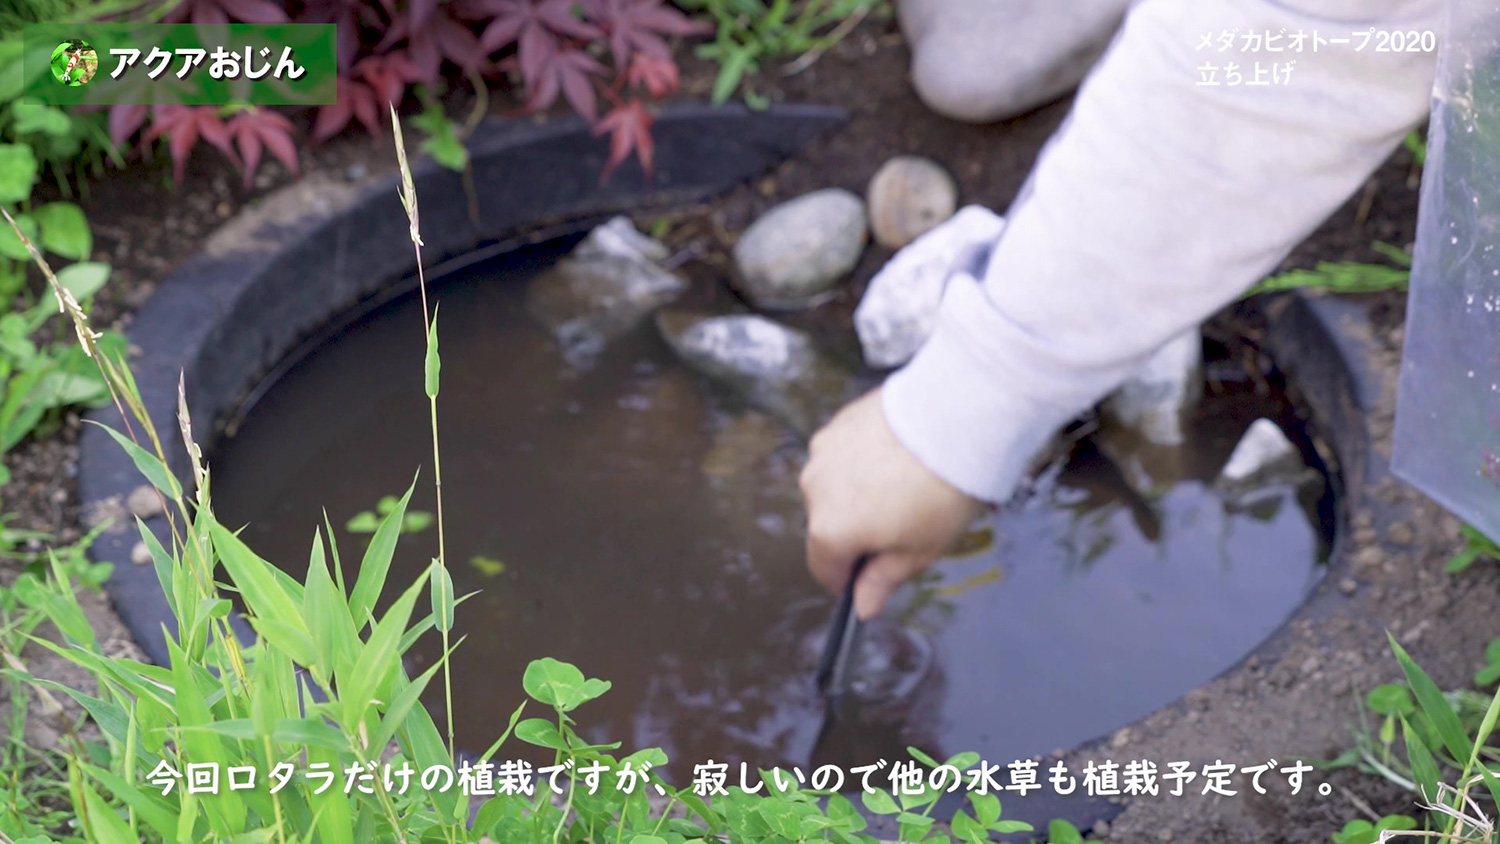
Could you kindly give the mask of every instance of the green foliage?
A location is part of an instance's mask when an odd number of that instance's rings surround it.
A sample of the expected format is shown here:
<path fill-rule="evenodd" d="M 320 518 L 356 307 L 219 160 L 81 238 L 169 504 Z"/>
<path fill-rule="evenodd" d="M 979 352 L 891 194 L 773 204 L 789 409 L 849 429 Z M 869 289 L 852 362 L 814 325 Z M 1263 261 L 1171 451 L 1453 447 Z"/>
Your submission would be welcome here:
<path fill-rule="evenodd" d="M 711 19 L 716 27 L 716 39 L 695 49 L 697 55 L 715 62 L 719 67 L 712 93 L 713 102 L 717 104 L 728 100 L 769 61 L 818 54 L 837 43 L 848 30 L 840 24 L 854 21 L 874 11 L 888 8 L 888 0 L 677 0 L 680 6 Z M 751 106 L 766 102 L 747 87 L 745 97 Z"/>
<path fill-rule="evenodd" d="M 381 497 L 373 511 L 369 510 L 358 512 L 346 522 L 345 529 L 351 533 L 362 534 L 375 534 L 383 520 L 398 509 L 402 509 L 403 514 L 399 522 L 401 534 L 413 534 L 422 533 L 432 526 L 434 518 L 430 512 L 405 510 L 403 501 L 391 495 Z"/>
<path fill-rule="evenodd" d="M 1373 824 L 1366 820 L 1361 819 L 1349 821 L 1341 830 L 1330 835 L 1334 844 L 1374 844 L 1380 840 L 1380 834 L 1387 830 L 1415 830 L 1418 825 L 1415 819 L 1406 815 L 1386 815 Z"/>
<path fill-rule="evenodd" d="M 84 174 L 101 172 L 106 158 L 118 158 L 104 128 L 104 113 L 76 113 L 19 99 L 27 71 L 48 73 L 45 63 L 34 67 L 23 63 L 23 25 L 88 18 L 118 7 L 117 3 L 42 0 L 31 4 L 6 4 L 0 7 L 0 206 L 13 210 L 20 230 L 41 252 L 78 262 L 59 272 L 60 283 L 77 299 L 85 302 L 107 282 L 110 265 L 89 261 L 93 246 L 92 231 L 79 205 L 66 201 L 38 202 L 33 196 L 50 172 L 55 185 L 65 198 L 81 185 Z M 10 449 L 37 428 L 51 423 L 63 407 L 95 405 L 107 399 L 105 384 L 93 362 L 71 340 L 71 330 L 56 330 L 57 304 L 50 295 L 34 296 L 25 289 L 29 252 L 10 226 L 0 226 L 0 454 Z M 59 340 L 39 345 L 35 338 L 41 333 Z M 106 343 L 118 350 L 123 342 L 112 336 Z"/>
<path fill-rule="evenodd" d="M 1083 840 L 1081 832 L 1071 823 L 1065 820 L 1058 819 L 1050 822 L 1048 826 L 1048 844 L 1082 844 Z"/>
<path fill-rule="evenodd" d="M 17 654 L 51 612 L 71 629 L 79 629 L 80 618 L 66 610 L 72 595 L 61 592 L 75 583 L 86 589 L 97 590 L 110 573 L 111 565 L 91 563 L 86 552 L 97 531 L 70 545 L 56 545 L 48 534 L 0 526 L 0 557 L 20 566 L 20 572 L 8 586 L 0 586 L 0 657 Z M 46 833 L 69 822 L 66 761 L 54 752 L 32 748 L 26 744 L 27 721 L 44 717 L 44 713 L 33 712 L 23 679 L 11 671 L 4 671 L 4 697 L 9 703 L 8 721 L 3 725 L 6 740 L 0 743 L 0 828 L 17 841 Z"/>
<path fill-rule="evenodd" d="M 1500 545 L 1473 527 L 1464 524 L 1461 530 L 1464 541 L 1464 547 L 1446 563 L 1445 570 L 1451 573 L 1462 572 L 1481 559 L 1492 560 L 1500 560 Z"/>
<path fill-rule="evenodd" d="M 411 117 L 409 121 L 426 135 L 419 147 L 441 165 L 455 171 L 463 171 L 468 167 L 469 158 L 468 151 L 461 138 L 459 128 L 455 122 L 449 118 L 438 103 L 430 102 L 424 111 Z"/>
<path fill-rule="evenodd" d="M 1425 166 L 1427 151 L 1427 144 L 1420 131 L 1414 130 L 1403 139 L 1403 147 L 1411 153 L 1417 166 Z"/>
<path fill-rule="evenodd" d="M 1490 743 L 1500 714 L 1500 696 L 1463 690 L 1444 692 L 1392 637 L 1387 638 L 1406 681 L 1374 687 L 1365 698 L 1366 709 L 1383 720 L 1373 736 L 1366 727 L 1356 733 L 1356 746 L 1328 767 L 1353 765 L 1416 792 L 1419 802 L 1443 807 L 1426 818 L 1428 831 L 1437 830 L 1440 841 L 1481 841 L 1468 835 L 1479 825 L 1457 820 L 1474 807 L 1469 792 L 1482 783 L 1490 798 L 1500 803 L 1500 782 L 1492 768 L 1497 748 Z M 1370 844 L 1382 840 L 1381 833 L 1416 830 L 1419 822 L 1403 815 L 1387 816 L 1374 823 L 1367 820 L 1353 820 L 1332 836 L 1335 844 Z M 1490 664 L 1476 679 L 1488 677 L 1500 655 L 1500 638 L 1485 650 Z M 1397 753 L 1397 739 L 1405 753 Z"/>
<path fill-rule="evenodd" d="M 1293 270 L 1263 279 L 1246 293 L 1245 297 L 1267 293 L 1306 288 L 1322 289 L 1335 293 L 1362 293 L 1408 289 L 1412 256 L 1399 248 L 1377 241 L 1371 246 L 1393 262 L 1396 266 L 1359 262 L 1319 262 L 1313 270 Z"/>
<path fill-rule="evenodd" d="M 178 421 L 190 458 L 186 482 L 170 473 L 158 433 L 141 400 L 123 355 L 100 345 L 82 310 L 62 299 L 77 335 L 132 423 L 128 435 L 111 431 L 138 469 L 169 503 L 171 536 L 163 544 L 142 521 L 136 524 L 176 624 L 163 632 L 170 660 L 164 667 L 105 653 L 69 585 L 76 576 L 51 559 L 51 588 L 23 602 L 55 626 L 62 641 L 31 640 L 80 666 L 98 685 L 92 694 L 33 676 L 17 662 L 5 673 L 42 695 L 67 694 L 87 712 L 104 738 L 93 746 L 71 733 L 48 793 L 61 810 L 40 809 L 35 800 L 13 812 L 0 811 L 0 833 L 11 840 L 307 842 L 391 841 L 510 844 L 585 840 L 669 844 L 708 840 L 872 842 L 863 816 L 842 795 L 801 788 L 790 774 L 762 770 L 763 790 L 726 789 L 706 799 L 648 776 L 634 788 L 579 788 L 583 767 L 599 763 L 613 774 L 627 766 L 645 774 L 669 761 L 658 747 L 615 756 L 619 745 L 591 743 L 576 730 L 574 714 L 611 687 L 570 664 L 545 658 L 531 662 L 522 679 L 524 693 L 495 742 L 470 767 L 485 765 L 511 739 L 551 751 L 556 763 L 572 765 L 564 799 L 556 801 L 546 778 L 538 778 L 532 794 L 502 788 L 473 814 L 462 790 L 388 787 L 384 772 L 456 767 L 451 732 L 447 744 L 421 699 L 441 667 L 450 724 L 452 691 L 446 679 L 456 599 L 443 562 L 441 516 L 437 518 L 438 555 L 413 584 L 387 584 L 412 492 L 383 500 L 353 587 L 346 585 L 333 532 L 314 531 L 305 579 L 299 582 L 260 557 L 214 515 L 208 481 L 183 403 Z M 895 816 L 903 841 L 948 841 L 931 817 L 946 784 L 926 774 L 914 793 L 865 792 L 862 800 L 871 811 Z M 290 775 L 280 787 L 195 793 L 179 777 L 201 764 L 252 767 L 261 778 L 287 764 Z M 995 833 L 1030 831 L 1026 824 L 1003 820 L 997 797 L 971 795 L 972 812 L 954 818 L 954 835 L 975 844 Z M 444 656 L 413 677 L 403 658 L 422 636 L 435 629 L 442 637 Z M 432 407 L 436 459 L 437 321 L 431 319 L 424 386 Z M 238 593 L 258 640 L 246 646 L 229 624 L 230 603 L 220 589 Z M 401 151 L 404 202 L 418 247 L 416 200 Z M 977 764 L 978 754 L 960 754 L 944 763 L 963 770 Z M 340 787 L 304 774 L 325 765 Z M 38 254 L 35 258 L 55 292 L 62 284 Z M 914 760 L 931 767 L 935 761 L 913 748 Z M 521 719 L 528 706 L 540 707 L 545 715 Z M 390 585 L 400 590 L 392 602 L 380 601 Z M 441 464 L 434 460 L 434 482 L 439 493 Z M 665 805 L 650 801 L 659 786 Z"/>

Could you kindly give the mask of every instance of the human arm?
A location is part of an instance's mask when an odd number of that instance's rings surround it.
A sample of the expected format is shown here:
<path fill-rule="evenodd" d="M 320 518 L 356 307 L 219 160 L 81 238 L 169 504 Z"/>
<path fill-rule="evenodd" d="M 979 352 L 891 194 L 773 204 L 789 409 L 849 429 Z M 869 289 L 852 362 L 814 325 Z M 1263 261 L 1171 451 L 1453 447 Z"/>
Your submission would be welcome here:
<path fill-rule="evenodd" d="M 1133 10 L 1116 42 L 1082 87 L 1068 120 L 1053 138 L 1012 209 L 982 277 L 957 272 L 946 286 L 936 330 L 908 366 L 894 374 L 877 394 L 880 413 L 841 413 L 820 436 L 824 447 L 813 452 L 803 478 L 809 513 L 808 565 L 824 584 L 842 584 L 854 555 L 873 553 L 855 604 L 865 618 L 877 611 L 898 582 L 939 556 L 953 537 L 912 526 L 899 535 L 867 513 L 870 501 L 905 495 L 904 504 L 886 503 L 880 511 L 921 512 L 923 524 L 951 527 L 965 506 L 1008 499 L 1027 463 L 1059 426 L 1115 388 L 1160 344 L 1206 318 L 1268 272 L 1363 182 L 1428 110 L 1435 55 L 1356 52 L 1347 45 L 1279 57 L 1296 62 L 1289 85 L 1199 87 L 1199 65 L 1257 58 L 1195 49 L 1205 32 L 1320 32 L 1324 38 L 1375 28 L 1442 29 L 1438 0 L 1340 0 L 1333 2 L 1147 0 Z M 961 507 L 918 482 L 909 493 L 873 488 L 885 465 L 911 459 L 968 503 Z M 887 442 L 887 449 L 854 455 L 837 444 Z M 884 425 L 888 438 L 863 430 Z M 939 505 L 948 519 L 928 511 Z"/>

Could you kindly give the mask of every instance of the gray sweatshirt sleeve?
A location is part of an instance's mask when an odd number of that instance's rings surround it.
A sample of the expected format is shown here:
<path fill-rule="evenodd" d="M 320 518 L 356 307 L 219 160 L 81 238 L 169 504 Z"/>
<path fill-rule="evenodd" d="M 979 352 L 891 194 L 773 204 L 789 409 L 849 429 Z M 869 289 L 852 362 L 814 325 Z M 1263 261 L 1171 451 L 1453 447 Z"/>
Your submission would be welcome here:
<path fill-rule="evenodd" d="M 946 284 L 935 332 L 909 364 L 889 378 L 883 391 L 884 410 L 897 439 L 940 477 L 979 500 L 1002 501 L 1009 497 L 1025 465 L 1058 427 L 1114 389 L 1157 347 L 1222 307 L 1271 270 L 1354 191 L 1428 112 L 1437 54 L 1376 52 L 1376 39 L 1357 52 L 1361 32 L 1386 29 L 1443 31 L 1442 0 L 1300 0 L 1296 4 L 1254 0 L 1145 0 L 1132 11 L 1108 53 L 1080 89 L 1071 114 L 1047 146 L 1010 213 L 981 278 L 959 272 Z M 1257 53 L 1200 46 L 1206 34 L 1279 32 L 1283 48 L 1299 30 L 1306 35 L 1302 52 Z M 1206 64 L 1216 65 L 1221 84 L 1229 61 L 1249 80 L 1255 63 L 1294 62 L 1287 85 L 1200 86 Z M 1313 53 L 1314 35 L 1323 40 L 1356 36 L 1351 44 L 1321 43 Z"/>

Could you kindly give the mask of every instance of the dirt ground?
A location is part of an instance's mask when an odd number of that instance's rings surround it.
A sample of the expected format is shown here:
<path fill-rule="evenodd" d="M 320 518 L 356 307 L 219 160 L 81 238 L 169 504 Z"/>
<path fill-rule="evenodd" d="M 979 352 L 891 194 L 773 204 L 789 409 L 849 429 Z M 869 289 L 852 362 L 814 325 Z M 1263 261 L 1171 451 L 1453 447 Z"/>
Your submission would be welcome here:
<path fill-rule="evenodd" d="M 1381 633 L 1390 629 L 1443 686 L 1462 686 L 1480 664 L 1485 643 L 1500 632 L 1493 613 L 1500 596 L 1500 570 L 1484 564 L 1456 578 L 1441 571 L 1458 544 L 1458 522 L 1395 480 L 1386 482 L 1373 505 L 1403 514 L 1399 521 L 1380 533 L 1372 512 L 1355 514 L 1354 569 L 1338 587 L 1347 598 L 1347 612 L 1296 631 L 1292 645 L 1274 660 L 1253 661 L 1109 741 L 1116 758 L 1224 760 L 1240 764 L 1334 757 L 1345 748 L 1362 691 L 1400 674 Z M 674 239 L 741 230 L 764 208 L 805 191 L 835 185 L 861 193 L 879 164 L 895 154 L 925 154 L 948 167 L 960 183 L 961 199 L 1003 209 L 1016 193 L 1046 138 L 1067 112 L 1068 102 L 1055 103 L 1015 121 L 977 128 L 934 117 L 913 96 L 906 79 L 907 53 L 893 22 L 870 20 L 804 71 L 788 77 L 768 66 L 756 86 L 775 101 L 832 103 L 850 110 L 849 123 L 767 176 L 681 218 Z M 115 265 L 114 279 L 96 304 L 96 322 L 128 328 L 130 313 L 218 224 L 291 178 L 276 162 L 266 163 L 249 191 L 215 151 L 196 150 L 182 188 L 167 188 L 161 159 L 110 175 L 92 186 L 85 205 L 96 230 L 96 258 Z M 1310 777 L 1334 785 L 1331 796 L 1137 799 L 1100 836 L 1122 841 L 1243 842 L 1323 842 L 1343 821 L 1372 812 L 1411 811 L 1409 799 L 1380 780 L 1348 771 Z M 1286 266 L 1310 266 L 1317 260 L 1379 260 L 1372 240 L 1407 246 L 1413 239 L 1417 197 L 1413 160 L 1402 150 L 1314 236 L 1293 251 Z M 76 418 L 54 435 L 24 444 L 5 457 L 14 479 L 0 493 L 17 526 L 50 531 L 67 541 L 78 536 Z M 1387 454 L 1404 305 L 1400 295 L 1365 296 L 1375 326 L 1376 368 L 1385 389 L 1372 424 L 1381 437 L 1376 450 Z M 351 134 L 305 153 L 302 168 L 356 181 L 394 168 L 388 139 Z M 839 298 L 802 319 L 843 327 L 867 279 L 890 254 L 873 245 Z M 126 647 L 127 637 L 102 595 L 84 599 L 102 638 Z M 84 679 L 35 646 L 23 654 L 36 672 L 74 683 Z M 685 96 L 706 100 L 713 69 L 689 59 L 684 72 Z M 492 106 L 497 114 L 513 113 L 514 104 L 499 96 Z M 51 730 L 38 724 L 34 739 L 45 743 Z M 1068 759 L 1075 772 L 1087 760 Z"/>

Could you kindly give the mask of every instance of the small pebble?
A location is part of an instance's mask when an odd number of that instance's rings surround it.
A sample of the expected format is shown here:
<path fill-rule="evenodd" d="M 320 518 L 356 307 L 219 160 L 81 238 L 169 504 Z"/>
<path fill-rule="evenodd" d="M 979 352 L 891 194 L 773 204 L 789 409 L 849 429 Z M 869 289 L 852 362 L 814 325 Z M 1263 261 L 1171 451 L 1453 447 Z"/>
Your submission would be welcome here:
<path fill-rule="evenodd" d="M 1158 835 L 1158 839 L 1163 842 L 1169 842 L 1173 840 L 1174 834 L 1170 828 L 1165 828 L 1160 831 Z"/>
<path fill-rule="evenodd" d="M 148 519 L 163 512 L 162 500 L 155 488 L 149 485 L 141 485 L 132 490 L 127 497 L 126 504 L 132 514 L 143 520 Z"/>
<path fill-rule="evenodd" d="M 1307 658 L 1301 665 L 1301 672 L 1304 674 L 1311 674 L 1317 671 L 1322 664 L 1316 654 Z"/>
<path fill-rule="evenodd" d="M 866 193 L 871 230 L 876 241 L 887 248 L 898 249 L 908 244 L 924 233 L 953 216 L 957 207 L 958 191 L 954 180 L 942 166 L 931 160 L 918 156 L 905 155 L 892 158 L 882 165 L 871 180 Z"/>
<path fill-rule="evenodd" d="M 369 174 L 368 168 L 363 163 L 354 163 L 347 167 L 345 171 L 345 179 L 351 182 L 356 182 L 364 180 Z"/>
<path fill-rule="evenodd" d="M 144 565 L 152 563 L 153 559 L 149 549 L 145 543 L 142 541 L 136 543 L 133 547 L 131 553 L 131 562 L 138 565 Z"/>
<path fill-rule="evenodd" d="M 1338 584 L 1340 591 L 1347 596 L 1353 595 L 1357 591 L 1358 585 L 1356 581 L 1351 578 L 1344 578 Z"/>
<path fill-rule="evenodd" d="M 1374 568 L 1379 566 L 1384 558 L 1383 550 L 1377 546 L 1371 545 L 1363 548 L 1354 555 L 1353 562 L 1356 567 L 1365 568 Z"/>
<path fill-rule="evenodd" d="M 1412 544 L 1415 538 L 1415 533 L 1411 524 L 1407 522 L 1398 522 L 1391 525 L 1387 531 L 1387 539 L 1391 542 L 1400 545 L 1408 545 Z"/>
<path fill-rule="evenodd" d="M 1110 831 L 1110 827 L 1107 821 L 1100 820 L 1095 822 L 1092 828 L 1092 833 L 1095 838 L 1103 839 L 1108 837 Z"/>
<path fill-rule="evenodd" d="M 1129 728 L 1123 728 L 1115 733 L 1111 741 L 1111 745 L 1113 749 L 1118 750 L 1123 749 L 1129 743 L 1131 736 Z"/>

